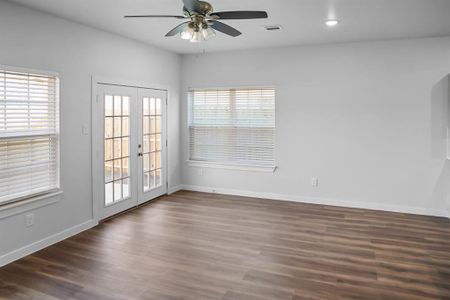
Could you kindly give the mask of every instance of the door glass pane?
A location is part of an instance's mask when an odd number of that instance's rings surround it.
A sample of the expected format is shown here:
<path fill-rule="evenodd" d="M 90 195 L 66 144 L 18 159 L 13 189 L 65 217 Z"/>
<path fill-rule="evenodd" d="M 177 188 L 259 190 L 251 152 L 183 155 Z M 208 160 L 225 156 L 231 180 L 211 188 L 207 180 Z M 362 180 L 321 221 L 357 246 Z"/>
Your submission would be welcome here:
<path fill-rule="evenodd" d="M 143 143 L 143 152 L 146 153 L 150 152 L 150 147 L 149 143 L 150 137 L 149 135 L 144 135 L 143 140 L 144 138 Z"/>
<path fill-rule="evenodd" d="M 116 180 L 118 181 L 114 181 L 114 201 L 120 201 L 122 198 L 122 180 Z"/>
<path fill-rule="evenodd" d="M 130 151 L 129 134 L 129 121 L 130 101 L 129 97 L 117 95 L 105 96 L 105 135 L 104 146 L 105 150 L 104 157 L 105 200 L 105 206 L 113 204 L 122 200 L 130 195 L 130 171 L 129 155 Z"/>
<path fill-rule="evenodd" d="M 129 158 L 123 158 L 122 161 L 122 177 L 125 178 L 129 177 L 130 176 L 129 171 Z"/>
<path fill-rule="evenodd" d="M 104 128 L 105 134 L 105 138 L 109 138 L 113 137 L 113 118 L 111 117 L 105 117 L 105 130 Z"/>
<path fill-rule="evenodd" d="M 106 139 L 105 142 L 105 161 L 108 161 L 112 159 L 114 157 L 112 156 L 113 150 L 113 140 L 111 139 Z"/>
<path fill-rule="evenodd" d="M 161 134 L 162 126 L 161 105 L 162 103 L 160 98 L 150 98 L 144 97 L 143 100 L 143 162 L 144 193 L 150 190 L 158 187 L 162 185 L 161 172 L 161 153 L 162 149 L 161 144 Z"/>
<path fill-rule="evenodd" d="M 121 131 L 121 117 L 114 117 L 114 137 L 118 137 L 122 136 Z"/>
<path fill-rule="evenodd" d="M 129 138 L 127 137 L 123 138 L 122 139 L 122 156 L 124 157 L 128 157 L 129 155 Z"/>
<path fill-rule="evenodd" d="M 161 167 L 161 152 L 159 151 L 157 152 L 156 153 L 156 159 L 155 166 L 156 164 L 156 169 L 160 169 Z"/>
<path fill-rule="evenodd" d="M 114 179 L 117 180 L 122 178 L 122 176 L 121 159 L 117 159 L 113 161 L 114 173 L 113 171 Z"/>
<path fill-rule="evenodd" d="M 155 168 L 155 157 L 156 153 L 150 153 L 150 166 L 149 170 L 154 170 Z"/>
<path fill-rule="evenodd" d="M 149 188 L 152 189 L 155 187 L 155 172 L 153 171 L 151 172 L 149 172 Z"/>
<path fill-rule="evenodd" d="M 143 121 L 143 133 L 145 134 L 149 134 L 150 132 L 150 118 L 148 116 L 144 116 Z"/>
<path fill-rule="evenodd" d="M 155 130 L 155 118 L 156 117 L 152 116 L 150 118 L 150 129 L 149 133 L 152 134 L 156 133 Z"/>
<path fill-rule="evenodd" d="M 107 183 L 105 186 L 105 205 L 109 205 L 113 203 L 114 202 L 113 197 L 113 183 L 111 182 L 112 183 Z"/>
<path fill-rule="evenodd" d="M 123 97 L 122 102 L 122 115 L 124 116 L 128 116 L 129 114 L 129 97 Z"/>
<path fill-rule="evenodd" d="M 128 136 L 130 135 L 129 130 L 129 118 L 127 117 L 123 117 L 122 120 L 122 136 Z"/>
<path fill-rule="evenodd" d="M 122 111 L 122 97 L 120 96 L 114 96 L 114 115 L 116 116 L 120 116 Z"/>
<path fill-rule="evenodd" d="M 143 168 L 144 172 L 146 172 L 150 170 L 149 163 L 149 158 L 150 154 L 146 153 L 148 154 L 143 154 Z"/>
<path fill-rule="evenodd" d="M 113 97 L 109 95 L 106 95 L 105 98 L 105 116 L 112 116 L 113 114 Z"/>
<path fill-rule="evenodd" d="M 144 172 L 143 181 L 143 187 L 144 191 L 148 191 L 150 189 L 149 180 L 149 174 L 146 172 Z"/>
<path fill-rule="evenodd" d="M 155 186 L 160 186 L 161 184 L 161 170 L 156 170 L 155 175 Z"/>
<path fill-rule="evenodd" d="M 149 98 L 145 97 L 143 99 L 143 115 L 146 116 L 150 115 L 149 102 Z"/>
<path fill-rule="evenodd" d="M 151 98 L 150 101 L 150 115 L 154 115 L 156 114 L 155 105 L 155 98 Z"/>
<path fill-rule="evenodd" d="M 154 133 L 160 133 L 161 131 L 161 118 L 162 117 L 158 116 L 156 118 L 156 130 L 155 128 L 156 132 Z"/>
<path fill-rule="evenodd" d="M 113 179 L 113 162 L 111 161 L 107 162 L 105 162 L 105 182 L 107 183 L 112 181 Z"/>
<path fill-rule="evenodd" d="M 123 198 L 126 198 L 130 196 L 130 179 L 128 178 L 122 180 L 123 186 Z"/>
<path fill-rule="evenodd" d="M 121 138 L 117 138 L 115 139 L 114 140 L 114 158 L 120 158 L 122 156 L 121 147 Z"/>
<path fill-rule="evenodd" d="M 156 100 L 156 112 L 155 114 L 157 115 L 161 115 L 161 100 L 162 99 L 158 98 Z"/>
<path fill-rule="evenodd" d="M 155 147 L 157 147 L 153 149 L 157 149 L 153 151 L 161 151 L 161 136 L 162 135 L 158 134 L 154 136 L 156 141 L 155 142 Z"/>

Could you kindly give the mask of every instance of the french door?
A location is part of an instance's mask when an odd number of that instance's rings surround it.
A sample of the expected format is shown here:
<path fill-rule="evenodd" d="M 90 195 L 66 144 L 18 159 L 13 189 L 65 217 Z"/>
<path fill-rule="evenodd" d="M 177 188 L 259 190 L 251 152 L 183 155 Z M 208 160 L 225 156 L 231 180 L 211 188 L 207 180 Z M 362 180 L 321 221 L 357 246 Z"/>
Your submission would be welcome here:
<path fill-rule="evenodd" d="M 96 128 L 101 128 L 100 138 L 93 141 L 101 144 L 97 162 L 99 166 L 97 174 L 102 180 L 97 180 L 97 194 L 100 201 L 100 218 L 105 218 L 123 211 L 167 193 L 166 113 L 167 113 L 166 91 L 114 85 L 98 84 L 97 110 L 101 124 Z"/>

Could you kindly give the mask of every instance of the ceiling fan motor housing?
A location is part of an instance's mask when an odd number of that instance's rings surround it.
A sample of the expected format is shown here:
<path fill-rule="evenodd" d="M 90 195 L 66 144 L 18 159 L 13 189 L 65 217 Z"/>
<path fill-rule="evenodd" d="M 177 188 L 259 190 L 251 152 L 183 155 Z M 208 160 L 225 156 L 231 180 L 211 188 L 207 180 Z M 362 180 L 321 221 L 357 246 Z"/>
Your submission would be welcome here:
<path fill-rule="evenodd" d="M 211 4 L 207 2 L 203 1 L 197 1 L 195 11 L 190 11 L 185 7 L 183 7 L 183 11 L 186 16 L 191 16 L 195 14 L 199 15 L 206 16 L 212 13 L 213 12 L 213 8 Z"/>

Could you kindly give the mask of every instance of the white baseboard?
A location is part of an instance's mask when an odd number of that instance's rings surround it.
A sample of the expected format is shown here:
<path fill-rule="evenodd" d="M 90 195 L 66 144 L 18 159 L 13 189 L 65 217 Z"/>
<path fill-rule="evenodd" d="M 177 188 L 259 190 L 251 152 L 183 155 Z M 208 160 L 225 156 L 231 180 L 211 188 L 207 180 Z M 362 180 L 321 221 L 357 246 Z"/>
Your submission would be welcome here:
<path fill-rule="evenodd" d="M 183 189 L 184 186 L 182 185 L 176 185 L 178 186 L 170 187 L 169 186 L 168 193 L 169 195 L 174 193 Z"/>
<path fill-rule="evenodd" d="M 295 202 L 315 204 L 337 206 L 351 208 L 356 208 L 403 213 L 421 215 L 443 217 L 449 217 L 449 212 L 442 210 L 430 209 L 426 208 L 414 207 L 386 204 L 350 201 L 334 199 L 302 196 L 255 192 L 251 191 L 231 189 L 189 185 L 183 185 L 181 189 L 192 191 L 223 194 L 259 198 Z"/>
<path fill-rule="evenodd" d="M 23 247 L 1 256 L 0 257 L 0 267 L 38 251 L 49 246 L 68 238 L 81 232 L 91 228 L 98 225 L 98 221 L 90 220 L 85 222 L 67 229 L 63 231 L 50 236 L 26 246 Z"/>

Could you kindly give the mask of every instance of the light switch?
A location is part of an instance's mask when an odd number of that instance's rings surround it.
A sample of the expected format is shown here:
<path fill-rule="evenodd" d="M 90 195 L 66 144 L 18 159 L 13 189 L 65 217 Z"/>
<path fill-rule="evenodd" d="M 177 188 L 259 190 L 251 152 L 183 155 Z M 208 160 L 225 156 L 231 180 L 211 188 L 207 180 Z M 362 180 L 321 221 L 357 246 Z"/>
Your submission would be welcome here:
<path fill-rule="evenodd" d="M 30 227 L 34 225 L 34 214 L 32 213 L 27 215 L 26 216 L 26 227 Z"/>
<path fill-rule="evenodd" d="M 88 125 L 84 124 L 82 126 L 82 134 L 85 135 L 89 135 L 89 129 Z"/>

